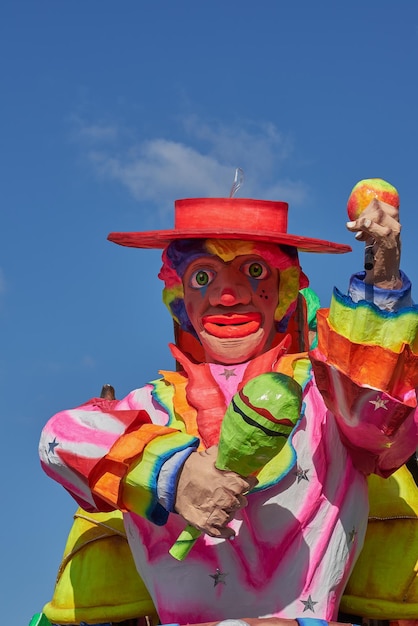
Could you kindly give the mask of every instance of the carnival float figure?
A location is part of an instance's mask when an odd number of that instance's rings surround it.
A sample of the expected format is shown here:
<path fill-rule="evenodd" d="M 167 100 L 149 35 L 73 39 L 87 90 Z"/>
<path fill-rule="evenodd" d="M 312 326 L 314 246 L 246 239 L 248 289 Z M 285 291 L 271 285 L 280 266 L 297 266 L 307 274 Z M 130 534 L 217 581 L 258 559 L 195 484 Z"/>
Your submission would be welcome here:
<path fill-rule="evenodd" d="M 347 253 L 349 246 L 287 233 L 287 203 L 235 198 L 178 199 L 175 204 L 175 228 L 167 231 L 112 233 L 108 239 L 123 246 L 163 249 L 163 264 L 159 277 L 165 282 L 164 299 L 176 323 L 176 344 L 170 347 L 178 369 L 130 393 L 124 400 L 93 399 L 80 407 L 57 414 L 45 425 L 40 442 L 41 461 L 46 473 L 63 485 L 85 511 L 105 513 L 120 509 L 136 567 L 162 623 L 196 624 L 240 617 L 253 624 L 260 618 L 271 618 L 276 626 L 285 626 L 285 620 L 336 620 L 342 594 L 362 548 L 368 520 L 367 475 L 390 476 L 414 453 L 418 442 L 416 389 L 418 385 L 418 308 L 412 304 L 410 279 L 400 270 L 400 223 L 396 190 L 382 180 L 372 180 L 373 193 L 346 227 L 368 246 L 367 269 L 351 278 L 347 296 L 334 289 L 330 309 L 317 312 L 317 347 L 308 353 L 308 326 L 299 324 L 306 311 L 299 291 L 309 285 L 300 265 L 298 252 Z M 364 190 L 355 190 L 361 201 Z"/>

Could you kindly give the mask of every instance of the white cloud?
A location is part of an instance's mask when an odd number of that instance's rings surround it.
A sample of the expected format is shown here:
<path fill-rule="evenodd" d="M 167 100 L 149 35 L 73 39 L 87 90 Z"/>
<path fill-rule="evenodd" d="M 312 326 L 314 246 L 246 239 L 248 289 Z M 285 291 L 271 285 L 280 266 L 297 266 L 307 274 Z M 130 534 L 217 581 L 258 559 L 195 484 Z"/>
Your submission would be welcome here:
<path fill-rule="evenodd" d="M 238 125 L 228 126 L 221 124 L 211 126 L 202 122 L 195 117 L 191 117 L 184 122 L 186 128 L 191 136 L 206 141 L 207 149 L 219 159 L 223 159 L 245 169 L 251 166 L 251 171 L 265 178 L 266 174 L 270 176 L 278 165 L 291 156 L 292 148 L 291 140 L 282 133 L 271 123 L 256 123 L 249 121 Z"/>
<path fill-rule="evenodd" d="M 204 123 L 195 117 L 182 120 L 181 141 L 160 137 L 133 141 L 131 132 L 127 143 L 127 133 L 113 126 L 85 125 L 77 118 L 78 136 L 92 165 L 102 178 L 117 181 L 128 189 L 137 200 L 154 203 L 158 206 L 167 206 L 171 212 L 173 199 L 182 197 L 217 196 L 224 197 L 229 195 L 236 167 L 243 168 L 245 176 L 244 184 L 239 193 L 240 196 L 274 199 L 285 199 L 293 204 L 301 204 L 308 193 L 306 187 L 302 182 L 279 176 L 285 163 L 290 160 L 292 153 L 292 142 L 271 123 L 260 124 L 249 121 L 230 125 Z"/>
<path fill-rule="evenodd" d="M 106 123 L 87 124 L 77 115 L 72 115 L 70 120 L 73 128 L 72 137 L 74 140 L 88 144 L 95 144 L 103 142 L 113 142 L 118 139 L 119 131 L 118 126 Z"/>
<path fill-rule="evenodd" d="M 163 139 L 156 139 L 143 142 L 135 151 L 135 154 L 130 153 L 123 157 L 113 156 L 103 150 L 90 152 L 90 157 L 102 175 L 108 176 L 123 183 L 138 200 L 147 199 L 158 201 L 167 194 L 172 199 L 186 192 L 191 195 L 225 196 L 226 189 L 222 181 L 232 180 L 233 170 L 232 166 L 221 162 L 212 156 L 204 154 L 193 148 L 182 143 L 170 141 Z"/>

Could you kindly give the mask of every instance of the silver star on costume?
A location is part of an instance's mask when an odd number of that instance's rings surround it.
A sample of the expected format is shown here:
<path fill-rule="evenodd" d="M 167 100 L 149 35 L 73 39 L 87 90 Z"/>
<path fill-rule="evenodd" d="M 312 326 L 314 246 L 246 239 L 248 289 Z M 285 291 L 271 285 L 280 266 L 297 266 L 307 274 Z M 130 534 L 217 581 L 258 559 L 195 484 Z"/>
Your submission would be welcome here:
<path fill-rule="evenodd" d="M 372 400 L 368 402 L 375 405 L 374 411 L 375 410 L 382 408 L 386 410 L 388 410 L 388 408 L 386 406 L 388 400 L 384 400 L 381 396 L 377 396 L 376 399 L 377 400 Z"/>
<path fill-rule="evenodd" d="M 56 441 L 56 436 L 53 441 L 48 443 L 48 454 L 55 454 L 55 448 L 60 445 L 59 442 Z"/>
<path fill-rule="evenodd" d="M 317 601 L 313 601 L 313 600 L 309 594 L 307 601 L 306 599 L 305 601 L 301 600 L 301 601 L 304 605 L 303 613 L 304 612 L 308 610 L 315 612 L 314 609 L 314 605 L 318 603 Z"/>
<path fill-rule="evenodd" d="M 224 369 L 224 373 L 223 371 L 220 375 L 225 376 L 226 380 L 227 380 L 232 376 L 236 376 L 235 369 L 230 370 Z"/>
<path fill-rule="evenodd" d="M 348 533 L 348 537 L 349 541 L 350 544 L 354 543 L 355 538 L 357 534 L 357 532 L 354 526 L 353 526 L 352 530 Z"/>
<path fill-rule="evenodd" d="M 226 573 L 222 573 L 217 567 L 215 575 L 209 575 L 210 577 L 214 579 L 214 586 L 215 588 L 218 584 L 222 584 L 226 585 L 225 578 L 228 574 Z"/>
<path fill-rule="evenodd" d="M 309 473 L 309 469 L 304 470 L 298 467 L 297 466 L 297 470 L 293 473 L 296 475 L 298 484 L 303 480 L 305 480 L 309 482 L 309 478 L 307 476 L 308 471 Z"/>

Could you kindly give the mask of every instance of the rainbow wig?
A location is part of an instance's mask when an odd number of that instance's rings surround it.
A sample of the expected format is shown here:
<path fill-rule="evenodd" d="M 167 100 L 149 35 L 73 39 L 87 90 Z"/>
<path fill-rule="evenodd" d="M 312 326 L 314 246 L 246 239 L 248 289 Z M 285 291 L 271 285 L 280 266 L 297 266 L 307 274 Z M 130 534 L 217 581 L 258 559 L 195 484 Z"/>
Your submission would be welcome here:
<path fill-rule="evenodd" d="M 229 262 L 237 256 L 252 254 L 261 256 L 270 266 L 279 269 L 279 301 L 275 312 L 276 330 L 281 333 L 286 331 L 289 319 L 296 307 L 299 290 L 307 287 L 309 283 L 308 279 L 301 269 L 296 248 L 289 246 L 260 242 L 250 242 L 238 240 L 210 239 L 187 239 L 173 241 L 164 251 L 162 257 L 163 264 L 158 277 L 164 281 L 163 300 L 171 314 L 183 330 L 197 337 L 186 311 L 184 303 L 184 294 L 182 278 L 187 268 L 192 261 L 202 256 L 216 255 L 225 262 Z"/>

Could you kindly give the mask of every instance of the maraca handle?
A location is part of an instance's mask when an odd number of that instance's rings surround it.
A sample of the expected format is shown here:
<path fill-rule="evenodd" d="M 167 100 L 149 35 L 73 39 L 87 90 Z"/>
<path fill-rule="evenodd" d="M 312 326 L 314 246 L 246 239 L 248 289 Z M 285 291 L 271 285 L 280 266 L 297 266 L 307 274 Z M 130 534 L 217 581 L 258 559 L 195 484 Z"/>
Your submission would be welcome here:
<path fill-rule="evenodd" d="M 169 551 L 169 554 L 181 562 L 188 554 L 193 547 L 196 541 L 202 533 L 197 529 L 191 525 L 188 525 L 180 534 L 176 541 L 173 545 Z"/>
<path fill-rule="evenodd" d="M 374 255 L 373 251 L 374 239 L 372 242 L 368 241 L 365 242 L 364 259 L 364 269 L 369 271 L 373 269 L 374 265 Z"/>

